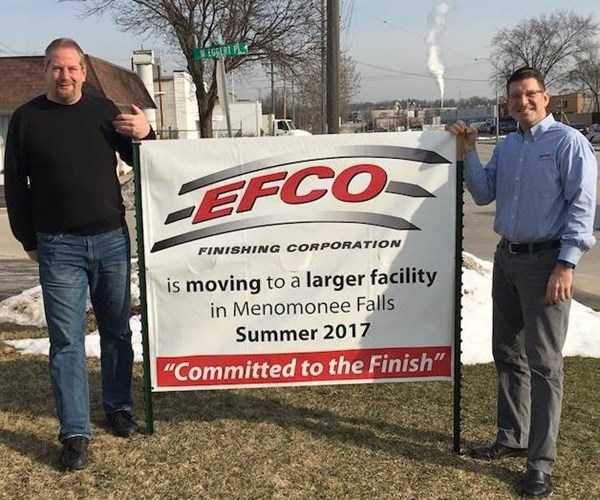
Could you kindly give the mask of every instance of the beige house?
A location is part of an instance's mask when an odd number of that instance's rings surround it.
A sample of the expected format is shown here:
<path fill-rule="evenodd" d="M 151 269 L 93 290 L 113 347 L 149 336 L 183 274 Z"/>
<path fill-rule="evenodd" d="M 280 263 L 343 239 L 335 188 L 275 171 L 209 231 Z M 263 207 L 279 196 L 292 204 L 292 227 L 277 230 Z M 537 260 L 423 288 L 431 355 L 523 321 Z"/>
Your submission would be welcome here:
<path fill-rule="evenodd" d="M 565 123 L 570 124 L 580 124 L 591 125 L 589 124 L 600 122 L 600 112 L 594 110 L 594 102 L 592 98 L 584 96 L 581 92 L 568 94 L 552 96 L 551 97 L 548 109 L 556 118 Z"/>

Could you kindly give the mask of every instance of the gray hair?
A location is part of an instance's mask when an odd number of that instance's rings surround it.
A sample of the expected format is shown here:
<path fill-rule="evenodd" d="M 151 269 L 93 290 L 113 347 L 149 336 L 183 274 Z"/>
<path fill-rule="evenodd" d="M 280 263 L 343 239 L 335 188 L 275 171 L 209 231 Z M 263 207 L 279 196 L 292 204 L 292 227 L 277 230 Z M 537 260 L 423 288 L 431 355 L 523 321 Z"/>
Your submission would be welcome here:
<path fill-rule="evenodd" d="M 86 68 L 85 56 L 84 52 L 76 41 L 70 38 L 59 38 L 52 41 L 47 47 L 45 51 L 44 66 L 44 71 L 48 66 L 52 56 L 52 52 L 60 48 L 69 48 L 74 49 L 78 52 L 80 61 L 79 61 L 82 68 Z"/>

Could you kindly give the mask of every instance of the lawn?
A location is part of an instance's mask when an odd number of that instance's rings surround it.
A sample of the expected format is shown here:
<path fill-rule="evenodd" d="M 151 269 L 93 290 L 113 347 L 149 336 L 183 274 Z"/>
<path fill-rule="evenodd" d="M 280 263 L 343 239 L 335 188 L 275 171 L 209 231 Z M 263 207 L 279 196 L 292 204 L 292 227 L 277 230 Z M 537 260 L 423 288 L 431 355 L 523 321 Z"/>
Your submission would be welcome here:
<path fill-rule="evenodd" d="M 4 327 L 0 331 L 0 498 L 155 498 L 168 499 L 191 498 L 230 499 L 297 498 L 308 499 L 509 498 L 524 466 L 523 459 L 507 459 L 497 463 L 479 462 L 452 452 L 452 384 L 441 382 L 305 387 L 162 393 L 153 395 L 155 426 L 154 435 L 141 435 L 127 441 L 113 436 L 104 428 L 99 392 L 99 361 L 90 358 L 93 436 L 90 467 L 80 472 L 62 473 L 55 468 L 60 446 L 56 439 L 57 428 L 45 356 L 20 355 L 1 340 L 43 335 L 43 331 Z M 558 458 L 554 474 L 555 498 L 600 498 L 600 359 L 566 358 L 566 386 Z M 463 366 L 462 437 L 466 446 L 487 440 L 495 434 L 495 377 L 492 364 Z M 142 367 L 135 365 L 136 416 L 144 421 Z"/>

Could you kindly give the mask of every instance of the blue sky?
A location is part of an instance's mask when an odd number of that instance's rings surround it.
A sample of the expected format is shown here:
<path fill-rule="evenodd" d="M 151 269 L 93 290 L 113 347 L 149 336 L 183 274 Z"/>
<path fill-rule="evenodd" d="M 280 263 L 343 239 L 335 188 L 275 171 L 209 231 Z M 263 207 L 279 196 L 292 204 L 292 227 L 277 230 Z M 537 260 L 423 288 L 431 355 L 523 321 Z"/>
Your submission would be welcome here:
<path fill-rule="evenodd" d="M 360 100 L 407 99 L 439 99 L 439 87 L 427 68 L 427 46 L 425 38 L 429 31 L 428 17 L 440 0 L 341 0 L 342 10 L 349 20 L 342 34 L 342 45 L 355 60 L 362 79 Z M 477 95 L 493 97 L 494 93 L 488 82 L 492 69 L 488 60 L 490 39 L 501 28 L 514 26 L 521 20 L 562 10 L 571 10 L 582 16 L 592 15 L 596 22 L 600 22 L 600 0 L 505 0 L 501 2 L 466 0 L 445 0 L 451 7 L 445 16 L 445 26 L 436 39 L 444 68 L 444 98 L 457 98 Z M 49 41 L 62 35 L 77 39 L 87 53 L 129 68 L 132 51 L 141 48 L 157 50 L 161 55 L 164 68 L 168 71 L 182 67 L 181 59 L 171 50 L 167 50 L 155 40 L 137 38 L 117 30 L 109 17 L 80 19 L 76 2 L 59 3 L 54 0 L 1 0 L 2 12 L 0 19 L 0 56 L 41 54 Z M 233 75 L 233 90 L 244 98 L 256 98 L 270 93 L 270 81 L 262 75 L 247 77 Z"/>
<path fill-rule="evenodd" d="M 436 83 L 427 70 L 427 45 L 424 40 L 431 28 L 428 24 L 428 16 L 439 0 L 355 0 L 350 27 L 345 35 L 344 47 L 349 50 L 358 65 L 362 78 L 363 96 L 368 100 L 380 95 L 401 99 L 412 97 L 428 99 L 441 97 Z M 493 70 L 489 61 L 491 37 L 500 29 L 513 27 L 523 20 L 564 10 L 572 11 L 583 16 L 592 15 L 596 22 L 600 22 L 600 0 L 528 0 L 524 1 L 508 0 L 501 1 L 447 0 L 451 8 L 445 17 L 445 28 L 440 34 L 437 40 L 445 70 L 445 96 L 457 98 L 477 95 L 493 97 L 495 92 L 488 82 Z M 424 75 L 419 77 L 398 73 L 399 71 Z"/>

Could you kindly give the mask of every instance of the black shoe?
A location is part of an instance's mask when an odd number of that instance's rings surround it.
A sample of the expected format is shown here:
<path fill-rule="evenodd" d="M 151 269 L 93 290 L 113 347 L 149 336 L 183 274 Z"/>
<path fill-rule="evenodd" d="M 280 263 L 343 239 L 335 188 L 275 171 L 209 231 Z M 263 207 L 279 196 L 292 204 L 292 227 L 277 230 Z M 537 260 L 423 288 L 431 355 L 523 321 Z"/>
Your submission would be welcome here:
<path fill-rule="evenodd" d="M 552 490 L 551 476 L 550 475 L 538 470 L 528 470 L 525 475 L 525 477 L 518 489 L 518 493 L 523 496 L 544 497 L 550 494 Z"/>
<path fill-rule="evenodd" d="M 60 468 L 65 471 L 74 470 L 80 470 L 85 468 L 88 464 L 88 439 L 82 436 L 75 436 L 62 441 L 63 448 L 60 457 Z"/>
<path fill-rule="evenodd" d="M 519 457 L 526 456 L 527 452 L 527 448 L 514 448 L 506 446 L 495 441 L 492 445 L 473 448 L 469 451 L 472 458 L 484 460 L 496 460 L 505 457 Z"/>
<path fill-rule="evenodd" d="M 125 410 L 118 410 L 118 411 L 107 414 L 107 418 L 108 424 L 112 431 L 118 436 L 128 438 L 139 432 L 139 426 L 133 419 L 129 411 Z"/>

